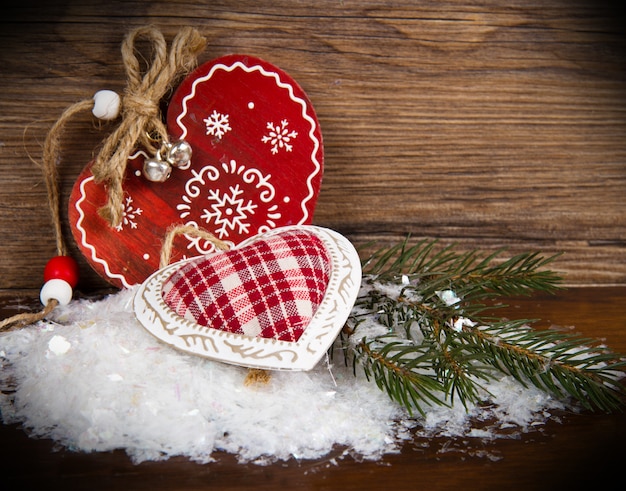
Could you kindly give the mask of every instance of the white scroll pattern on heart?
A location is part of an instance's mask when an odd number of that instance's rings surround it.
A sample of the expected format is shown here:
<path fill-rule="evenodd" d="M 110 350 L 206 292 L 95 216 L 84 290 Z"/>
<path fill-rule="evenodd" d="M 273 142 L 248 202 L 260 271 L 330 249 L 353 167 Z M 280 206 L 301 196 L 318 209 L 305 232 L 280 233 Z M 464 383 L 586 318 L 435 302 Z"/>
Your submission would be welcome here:
<path fill-rule="evenodd" d="M 186 182 L 185 193 L 181 198 L 182 202 L 177 205 L 180 217 L 184 220 L 189 218 L 192 209 L 202 209 L 203 213 L 200 217 L 203 223 L 199 223 L 195 220 L 187 220 L 187 225 L 203 228 L 210 228 L 220 240 L 228 241 L 230 232 L 250 234 L 248 218 L 257 212 L 259 205 L 246 197 L 258 193 L 258 197 L 261 203 L 269 204 L 276 197 L 276 190 L 270 181 L 271 176 L 262 174 L 258 169 L 248 168 L 232 159 L 229 163 L 223 163 L 219 166 L 208 165 L 203 167 L 199 172 L 192 170 L 193 177 Z M 229 186 L 228 190 L 224 192 L 214 189 L 206 190 L 207 182 L 217 182 L 223 174 L 239 175 L 240 179 L 238 183 Z M 266 213 L 265 225 L 259 227 L 258 233 L 263 233 L 275 227 L 275 220 L 280 219 L 281 215 L 277 204 L 272 204 L 267 208 Z M 212 253 L 215 249 L 213 244 L 201 238 L 188 236 L 189 249 L 194 248 L 201 254 Z M 206 194 L 202 195 L 202 189 Z M 199 199 L 199 203 L 194 202 Z"/>

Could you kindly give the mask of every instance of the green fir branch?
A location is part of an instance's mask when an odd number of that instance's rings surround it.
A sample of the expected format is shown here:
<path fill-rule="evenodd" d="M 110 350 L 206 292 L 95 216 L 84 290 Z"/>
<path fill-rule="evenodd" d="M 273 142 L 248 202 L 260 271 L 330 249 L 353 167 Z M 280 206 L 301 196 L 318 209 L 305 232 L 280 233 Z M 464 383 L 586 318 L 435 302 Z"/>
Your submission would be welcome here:
<path fill-rule="evenodd" d="M 474 299 L 480 297 L 509 295 L 507 296 L 531 294 L 538 291 L 553 293 L 558 290 L 561 279 L 557 274 L 545 268 L 561 254 L 545 257 L 536 252 L 520 254 L 498 264 L 494 262 L 505 250 L 501 249 L 483 258 L 475 250 L 462 253 L 454 253 L 454 244 L 436 250 L 437 240 L 423 240 L 409 247 L 407 238 L 403 242 L 376 252 L 363 262 L 363 274 L 374 276 L 380 281 L 396 282 L 402 274 L 422 282 L 422 294 L 428 294 L 454 283 L 458 294 L 473 295 Z"/>
<path fill-rule="evenodd" d="M 621 379 L 626 371 L 626 359 L 609 351 L 593 340 L 565 332 L 531 329 L 532 320 L 503 320 L 482 315 L 487 308 L 482 299 L 543 292 L 555 293 L 560 287 L 560 276 L 545 268 L 558 256 L 544 257 L 537 253 L 520 254 L 507 260 L 498 260 L 501 250 L 483 257 L 475 251 L 455 253 L 452 246 L 439 248 L 436 241 L 422 241 L 409 246 L 408 239 L 396 245 L 376 252 L 363 262 L 364 288 L 356 303 L 347 325 L 348 336 L 344 339 L 344 350 L 352 359 L 355 371 L 359 368 L 393 399 L 412 411 L 424 414 L 426 406 L 435 404 L 450 405 L 457 399 L 466 407 L 481 400 L 487 392 L 486 383 L 504 374 L 513 376 L 525 386 L 533 385 L 561 399 L 568 397 L 578 400 L 584 408 L 610 412 L 623 406 L 626 392 Z"/>
<path fill-rule="evenodd" d="M 620 372 L 626 371 L 626 359 L 621 359 L 593 339 L 583 338 L 573 333 L 565 333 L 552 330 L 542 331 L 530 329 L 527 322 L 518 321 L 501 323 L 478 329 L 472 329 L 471 334 L 475 341 L 468 345 L 468 349 L 489 353 L 486 361 L 498 369 L 510 374 L 523 384 L 530 383 L 561 398 L 569 395 L 575 398 L 587 409 L 597 408 L 606 411 L 618 410 L 623 403 L 624 389 L 617 377 Z"/>
<path fill-rule="evenodd" d="M 354 369 L 358 359 L 368 380 L 374 380 L 379 388 L 386 391 L 391 398 L 409 409 L 415 408 L 423 415 L 422 405 L 445 404 L 438 396 L 444 388 L 442 384 L 422 371 L 428 371 L 432 363 L 430 355 L 427 351 L 421 352 L 411 347 L 407 347 L 398 342 L 389 342 L 378 348 L 374 347 L 373 344 L 379 344 L 380 338 L 373 343 L 364 341 L 358 344 L 355 349 L 358 354 L 354 359 Z"/>

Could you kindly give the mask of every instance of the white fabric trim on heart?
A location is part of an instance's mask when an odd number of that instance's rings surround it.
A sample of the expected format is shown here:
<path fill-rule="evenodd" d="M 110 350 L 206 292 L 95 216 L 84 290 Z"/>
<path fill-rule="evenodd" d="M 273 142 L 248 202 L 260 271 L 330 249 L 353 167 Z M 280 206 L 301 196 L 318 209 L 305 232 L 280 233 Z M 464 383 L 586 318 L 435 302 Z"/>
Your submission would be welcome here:
<path fill-rule="evenodd" d="M 278 228 L 251 238 L 239 244 L 237 248 L 244 248 L 257 241 L 292 230 L 305 230 L 312 233 L 322 241 L 330 259 L 330 275 L 326 291 L 309 324 L 297 341 L 284 341 L 268 338 L 248 336 L 201 325 L 174 312 L 163 299 L 163 285 L 174 272 L 196 258 L 178 262 L 160 270 L 148 278 L 138 289 L 134 298 L 134 308 L 137 318 L 144 327 L 160 340 L 183 351 L 220 361 L 253 368 L 285 370 L 310 370 L 317 364 L 330 347 L 342 328 L 354 304 L 361 284 L 361 268 L 358 253 L 346 238 L 332 230 L 314 226 L 293 226 Z"/>

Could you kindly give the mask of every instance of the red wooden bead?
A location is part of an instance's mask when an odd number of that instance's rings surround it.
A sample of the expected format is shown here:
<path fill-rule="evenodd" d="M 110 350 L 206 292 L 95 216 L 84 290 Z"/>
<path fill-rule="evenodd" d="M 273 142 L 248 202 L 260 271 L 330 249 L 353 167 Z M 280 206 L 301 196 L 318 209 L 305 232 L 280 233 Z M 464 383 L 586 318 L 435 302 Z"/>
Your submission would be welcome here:
<path fill-rule="evenodd" d="M 56 256 L 48 261 L 44 269 L 44 281 L 46 282 L 52 279 L 61 279 L 65 281 L 73 288 L 75 288 L 79 279 L 79 268 L 77 262 L 72 257 L 66 256 Z"/>

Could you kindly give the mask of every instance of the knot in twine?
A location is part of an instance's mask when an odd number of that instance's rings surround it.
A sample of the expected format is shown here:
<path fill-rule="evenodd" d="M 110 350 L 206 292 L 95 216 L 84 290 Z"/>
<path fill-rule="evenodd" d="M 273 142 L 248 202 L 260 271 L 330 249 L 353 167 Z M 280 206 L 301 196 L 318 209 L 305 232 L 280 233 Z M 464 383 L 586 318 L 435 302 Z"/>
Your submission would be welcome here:
<path fill-rule="evenodd" d="M 141 116 L 147 118 L 149 120 L 153 118 L 159 118 L 160 114 L 160 110 L 158 105 L 155 101 L 140 94 L 130 93 L 124 96 L 124 113 L 127 117 L 134 118 Z"/>
<path fill-rule="evenodd" d="M 122 46 L 122 55 L 127 77 L 127 84 L 122 101 L 122 120 L 118 126 L 105 141 L 91 169 L 96 182 L 107 185 L 108 201 L 98 212 L 113 227 L 120 225 L 122 218 L 124 192 L 122 186 L 129 156 L 139 145 L 154 154 L 159 150 L 154 144 L 168 142 L 167 130 L 161 118 L 160 101 L 180 75 L 192 70 L 196 64 L 196 56 L 205 48 L 206 40 L 194 28 L 185 28 L 176 36 L 168 54 L 165 40 L 160 31 L 151 26 L 136 28 L 128 34 Z M 154 58 L 142 77 L 139 60 L 136 55 L 135 41 L 142 36 L 151 42 L 154 52 Z"/>

